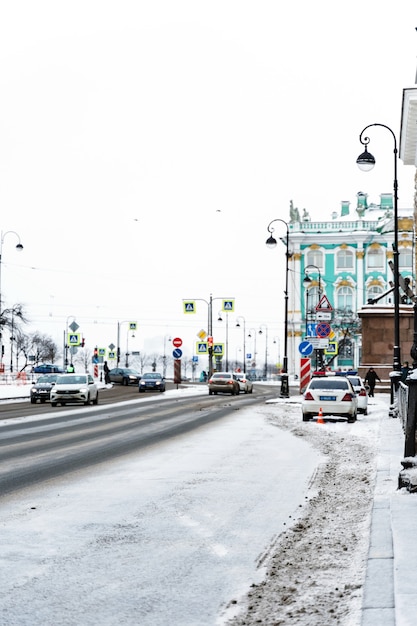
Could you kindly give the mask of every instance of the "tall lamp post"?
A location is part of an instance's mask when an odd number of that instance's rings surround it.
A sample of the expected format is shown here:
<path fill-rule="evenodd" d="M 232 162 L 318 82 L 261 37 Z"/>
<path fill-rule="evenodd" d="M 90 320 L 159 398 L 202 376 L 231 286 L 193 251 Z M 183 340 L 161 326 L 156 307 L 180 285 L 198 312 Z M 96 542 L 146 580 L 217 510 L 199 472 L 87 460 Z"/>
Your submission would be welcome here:
<path fill-rule="evenodd" d="M 217 297 L 213 298 L 211 293 L 210 296 L 209 301 L 201 298 L 190 300 L 183 300 L 184 308 L 184 312 L 189 313 L 196 313 L 194 301 L 202 301 L 206 303 L 208 307 L 208 335 L 210 343 L 208 347 L 209 363 L 209 370 L 208 375 L 210 379 L 213 372 L 213 305 L 213 301 L 218 300 L 223 300 L 223 308 L 224 312 L 233 311 L 234 303 L 234 298 L 223 298 Z"/>
<path fill-rule="evenodd" d="M 278 221 L 284 224 L 286 229 L 286 238 L 285 240 L 286 250 L 285 288 L 284 297 L 285 304 L 284 319 L 284 347 L 283 366 L 281 376 L 281 385 L 280 396 L 283 398 L 289 398 L 288 365 L 288 284 L 289 262 L 290 255 L 289 250 L 289 224 L 280 218 L 276 218 L 269 223 L 267 229 L 270 234 L 265 244 L 270 248 L 274 248 L 277 246 L 277 242 L 273 235 L 274 229 L 272 226 L 273 223 Z"/>
<path fill-rule="evenodd" d="M 239 319 L 243 321 L 243 369 L 245 374 L 246 372 L 246 321 L 244 317 L 240 315 L 237 319 L 236 327 L 240 327 L 240 323 Z"/>
<path fill-rule="evenodd" d="M 396 136 L 390 127 L 380 123 L 375 123 L 367 126 L 361 131 L 359 138 L 361 144 L 365 146 L 365 151 L 357 158 L 356 162 L 359 168 L 363 171 L 369 171 L 374 167 L 376 162 L 374 156 L 368 152 L 367 147 L 370 141 L 369 137 L 363 136 L 367 129 L 374 126 L 385 128 L 391 133 L 394 143 L 394 148 L 393 152 L 394 158 L 394 180 L 393 184 L 394 198 L 394 241 L 393 245 L 394 275 L 394 336 L 393 359 L 393 368 L 394 372 L 401 372 L 400 327 L 400 308 L 399 285 L 399 262 L 398 239 L 398 190 L 397 169 L 398 153 Z M 400 376 L 396 374 L 397 384 Z"/>
<path fill-rule="evenodd" d="M 264 370 L 264 374 L 265 380 L 267 380 L 268 366 L 268 329 L 266 325 L 261 325 L 260 329 L 258 331 L 260 335 L 263 334 L 262 328 L 265 328 L 265 353 Z"/>
<path fill-rule="evenodd" d="M 308 327 L 308 310 L 309 290 L 313 282 L 308 273 L 308 269 L 313 269 L 317 272 L 318 276 L 318 304 L 321 298 L 322 292 L 322 285 L 321 274 L 320 270 L 317 266 L 312 264 L 309 264 L 304 268 L 305 276 L 303 280 L 303 286 L 305 287 L 306 297 L 306 318 L 305 327 L 306 337 L 307 339 Z M 320 362 L 319 367 L 323 369 L 323 354 L 322 350 L 315 351 L 316 357 L 316 370 L 317 368 L 317 352 L 320 356 Z"/>
<path fill-rule="evenodd" d="M 226 331 L 225 352 L 225 371 L 228 371 L 229 367 L 229 357 L 228 326 L 228 313 L 226 313 Z M 218 317 L 218 321 L 222 323 L 223 319 L 220 311 L 219 310 Z"/>
<path fill-rule="evenodd" d="M 253 338 L 253 348 L 254 348 L 253 352 L 252 367 L 256 368 L 257 351 L 256 344 L 256 331 L 254 328 L 250 328 L 248 332 L 248 338 Z"/>
<path fill-rule="evenodd" d="M 10 234 L 14 234 L 17 238 L 18 242 L 16 246 L 16 250 L 21 251 L 23 250 L 23 246 L 21 242 L 20 237 L 15 231 L 6 231 L 5 233 L 1 232 L 0 243 L 0 364 L 2 364 L 3 356 L 3 351 L 2 328 L 2 321 L 3 323 L 2 314 L 3 310 L 2 305 L 2 285 L 1 281 L 2 269 L 2 252 L 4 240 L 6 236 Z"/>

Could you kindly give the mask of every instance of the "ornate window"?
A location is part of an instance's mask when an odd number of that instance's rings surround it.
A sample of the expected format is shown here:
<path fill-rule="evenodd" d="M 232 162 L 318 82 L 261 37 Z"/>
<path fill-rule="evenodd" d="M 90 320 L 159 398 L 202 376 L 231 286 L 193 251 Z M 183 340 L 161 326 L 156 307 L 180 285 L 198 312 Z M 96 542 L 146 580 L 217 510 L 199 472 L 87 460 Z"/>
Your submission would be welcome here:
<path fill-rule="evenodd" d="M 353 270 L 354 266 L 354 258 L 353 251 L 346 248 L 343 248 L 338 251 L 336 259 L 337 269 L 340 270 Z"/>
<path fill-rule="evenodd" d="M 305 265 L 313 265 L 317 267 L 321 270 L 324 268 L 323 262 L 323 252 L 319 249 L 315 247 L 311 247 L 308 251 L 305 257 Z"/>
<path fill-rule="evenodd" d="M 411 270 L 413 265 L 413 257 L 412 248 L 410 247 L 400 247 L 399 250 L 399 267 L 405 269 Z"/>
<path fill-rule="evenodd" d="M 384 293 L 384 291 L 382 287 L 377 285 L 373 285 L 367 289 L 367 302 L 372 299 L 376 299 Z M 385 298 L 381 298 L 378 302 L 382 304 L 386 304 L 386 296 Z"/>
<path fill-rule="evenodd" d="M 353 310 L 353 291 L 351 287 L 344 286 L 337 289 L 337 310 Z"/>
<path fill-rule="evenodd" d="M 384 250 L 381 246 L 377 245 L 378 246 L 369 246 L 367 253 L 367 266 L 368 270 L 383 269 L 385 264 L 385 257 Z"/>

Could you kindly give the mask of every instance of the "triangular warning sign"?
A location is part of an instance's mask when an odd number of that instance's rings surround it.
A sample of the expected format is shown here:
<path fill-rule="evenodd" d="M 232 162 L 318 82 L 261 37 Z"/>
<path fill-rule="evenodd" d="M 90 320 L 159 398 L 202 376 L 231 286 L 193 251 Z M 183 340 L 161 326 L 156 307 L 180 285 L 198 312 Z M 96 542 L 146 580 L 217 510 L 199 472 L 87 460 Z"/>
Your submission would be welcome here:
<path fill-rule="evenodd" d="M 320 299 L 319 303 L 317 305 L 315 310 L 318 311 L 323 312 L 328 311 L 332 311 L 333 309 L 326 295 L 323 295 Z"/>

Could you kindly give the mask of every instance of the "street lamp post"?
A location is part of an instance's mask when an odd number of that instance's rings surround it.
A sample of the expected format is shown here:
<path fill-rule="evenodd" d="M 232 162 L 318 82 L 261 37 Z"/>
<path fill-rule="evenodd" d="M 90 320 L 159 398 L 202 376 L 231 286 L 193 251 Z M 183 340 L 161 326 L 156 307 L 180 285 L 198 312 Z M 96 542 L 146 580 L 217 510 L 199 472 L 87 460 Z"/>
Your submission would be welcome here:
<path fill-rule="evenodd" d="M 266 245 L 271 248 L 275 248 L 277 246 L 277 242 L 273 235 L 274 229 L 271 225 L 275 222 L 278 221 L 284 224 L 286 228 L 286 239 L 285 237 L 286 252 L 285 288 L 284 297 L 285 304 L 284 315 L 284 347 L 283 366 L 281 376 L 281 385 L 280 396 L 283 398 L 289 398 L 288 365 L 288 284 L 289 262 L 290 255 L 289 250 L 289 224 L 278 217 L 270 222 L 267 229 L 270 234 L 266 242 Z"/>
<path fill-rule="evenodd" d="M 256 368 L 257 363 L 256 361 L 257 357 L 256 338 L 256 331 L 254 328 L 250 328 L 248 332 L 248 338 L 253 338 L 253 348 L 254 348 L 253 352 L 252 367 Z"/>
<path fill-rule="evenodd" d="M 398 153 L 396 137 L 392 129 L 384 124 L 375 123 L 367 126 L 361 131 L 359 138 L 361 144 L 365 146 L 365 151 L 357 158 L 356 162 L 359 168 L 363 171 L 370 171 L 374 166 L 376 161 L 373 155 L 367 151 L 367 147 L 370 141 L 369 137 L 363 136 L 367 129 L 374 126 L 382 127 L 386 129 L 391 133 L 394 143 L 394 181 L 393 185 L 394 197 L 394 237 L 393 250 L 394 288 L 394 336 L 393 359 L 393 371 L 399 373 L 401 369 L 400 327 L 400 308 L 399 285 L 399 262 L 398 239 L 398 191 L 397 168 Z M 397 385 L 400 377 L 398 373 L 395 377 Z"/>
<path fill-rule="evenodd" d="M 265 329 L 265 352 L 264 371 L 264 376 L 265 380 L 267 380 L 268 366 L 268 329 L 266 325 L 261 325 L 259 332 L 259 334 L 263 334 L 262 327 L 266 328 Z"/>
<path fill-rule="evenodd" d="M 228 371 L 229 367 L 229 352 L 228 331 L 228 313 L 226 313 L 226 329 L 225 350 L 225 370 Z M 222 323 L 223 319 L 220 311 L 219 310 L 218 317 L 218 321 Z"/>
<path fill-rule="evenodd" d="M 119 367 L 121 351 L 120 348 L 120 327 L 125 323 L 129 323 L 129 329 L 127 330 L 126 347 L 125 362 L 125 366 L 127 369 L 129 365 L 128 362 L 128 358 L 129 354 L 128 349 L 128 334 L 130 329 L 133 333 L 136 329 L 136 323 L 128 320 L 124 320 L 120 322 L 117 322 L 117 354 L 116 352 L 117 367 Z"/>
<path fill-rule="evenodd" d="M 245 374 L 246 372 L 246 321 L 244 317 L 240 315 L 237 319 L 236 327 L 240 327 L 240 323 L 239 319 L 243 321 L 243 369 Z"/>
<path fill-rule="evenodd" d="M 15 231 L 6 231 L 5 233 L 1 232 L 0 243 L 0 364 L 2 364 L 3 356 L 2 326 L 1 322 L 3 322 L 2 317 L 2 311 L 3 313 L 2 304 L 2 285 L 1 281 L 2 269 L 2 250 L 5 237 L 9 234 L 14 234 L 18 238 L 18 242 L 15 248 L 19 251 L 23 251 L 23 246 L 21 242 L 20 237 Z"/>
<path fill-rule="evenodd" d="M 197 298 L 192 300 L 183 300 L 183 303 L 192 305 L 193 301 L 202 301 L 206 303 L 208 307 L 208 337 L 210 337 L 210 341 L 211 345 L 208 346 L 209 364 L 209 370 L 208 375 L 210 379 L 213 372 L 213 347 L 212 343 L 213 339 L 213 316 L 212 311 L 213 305 L 213 301 L 218 300 L 223 300 L 224 304 L 225 302 L 232 303 L 234 300 L 234 298 L 225 298 L 217 297 L 213 298 L 211 293 L 210 296 L 209 301 L 201 298 Z M 194 307 L 192 307 L 192 312 L 195 312 Z"/>
<path fill-rule="evenodd" d="M 172 341 L 171 336 L 169 335 L 165 335 L 164 337 L 164 341 L 163 360 L 163 376 L 165 379 L 166 375 L 167 362 L 166 349 L 166 341 L 168 337 L 168 341 Z"/>
<path fill-rule="evenodd" d="M 313 282 L 309 275 L 307 270 L 313 269 L 317 272 L 318 276 L 318 304 L 321 298 L 322 292 L 322 285 L 321 274 L 320 270 L 317 266 L 312 264 L 308 264 L 304 269 L 305 275 L 303 282 L 303 286 L 305 287 L 306 297 L 306 338 L 307 340 L 308 326 L 308 311 L 309 289 Z M 316 358 L 316 370 L 317 368 L 317 352 L 320 356 L 319 361 L 319 368 L 323 368 L 323 354 L 322 349 L 318 349 L 320 350 L 315 350 Z"/>

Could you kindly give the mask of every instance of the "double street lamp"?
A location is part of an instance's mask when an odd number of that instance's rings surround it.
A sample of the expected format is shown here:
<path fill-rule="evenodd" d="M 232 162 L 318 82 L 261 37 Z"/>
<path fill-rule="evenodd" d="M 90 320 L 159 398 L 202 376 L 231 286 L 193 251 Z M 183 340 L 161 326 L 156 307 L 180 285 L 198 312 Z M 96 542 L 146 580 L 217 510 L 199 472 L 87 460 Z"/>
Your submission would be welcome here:
<path fill-rule="evenodd" d="M 268 329 L 266 325 L 261 325 L 260 330 L 259 328 L 258 334 L 262 335 L 263 333 L 262 328 L 265 328 L 265 350 L 264 371 L 264 379 L 267 380 L 268 370 Z"/>
<path fill-rule="evenodd" d="M 240 320 L 244 321 L 243 322 L 243 370 L 245 374 L 246 372 L 246 321 L 244 317 L 242 316 L 238 316 L 240 317 L 237 317 L 236 327 L 240 327 Z"/>
<path fill-rule="evenodd" d="M 267 229 L 270 234 L 265 244 L 270 248 L 274 248 L 277 246 L 277 242 L 273 235 L 274 229 L 272 226 L 273 223 L 278 221 L 284 224 L 286 229 L 286 239 L 285 237 L 286 253 L 285 287 L 284 298 L 285 305 L 284 312 L 284 347 L 283 366 L 281 376 L 281 385 L 280 396 L 283 398 L 289 398 L 288 365 L 288 285 L 289 263 L 290 254 L 289 251 L 289 224 L 280 218 L 276 218 L 269 223 Z"/>
<path fill-rule="evenodd" d="M 400 305 L 399 282 L 399 261 L 398 238 L 398 190 L 397 169 L 398 153 L 396 136 L 390 127 L 379 123 L 374 123 L 365 127 L 360 134 L 359 139 L 361 144 L 365 146 L 365 151 L 357 158 L 356 162 L 359 168 L 363 171 L 370 171 L 374 166 L 376 161 L 373 155 L 367 151 L 367 147 L 370 141 L 369 137 L 363 136 L 367 129 L 374 126 L 385 128 L 391 133 L 394 143 L 394 181 L 393 185 L 394 215 L 394 232 L 393 255 L 394 290 L 394 336 L 393 359 L 393 369 L 396 373 L 401 371 L 400 325 Z"/>

